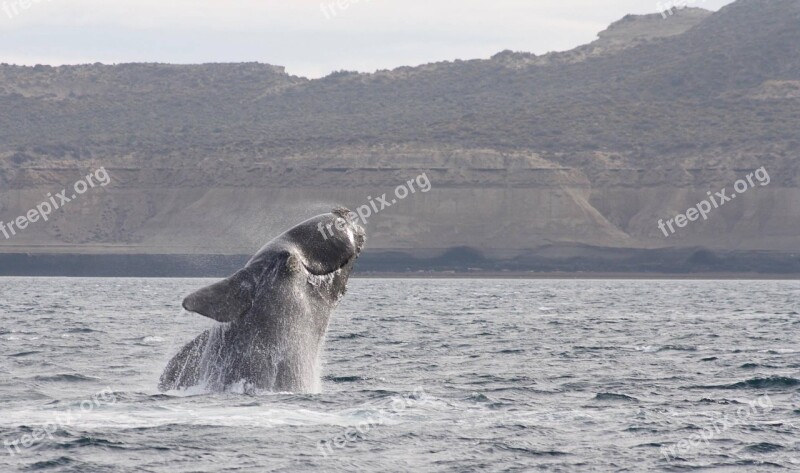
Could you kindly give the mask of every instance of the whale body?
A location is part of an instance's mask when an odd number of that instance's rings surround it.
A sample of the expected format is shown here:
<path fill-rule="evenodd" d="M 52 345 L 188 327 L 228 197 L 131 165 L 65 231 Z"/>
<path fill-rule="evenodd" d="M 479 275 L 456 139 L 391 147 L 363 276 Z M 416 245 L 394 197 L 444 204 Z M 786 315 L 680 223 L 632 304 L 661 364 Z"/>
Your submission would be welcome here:
<path fill-rule="evenodd" d="M 240 270 L 228 278 L 189 295 L 183 302 L 184 309 L 221 322 L 183 347 L 168 364 L 160 378 L 159 389 L 165 391 L 200 386 L 204 391 L 281 392 L 318 392 L 320 382 L 320 359 L 331 312 L 344 294 L 349 277 L 366 239 L 364 229 L 354 222 L 351 212 L 344 208 L 336 208 L 330 213 L 317 216 L 294 227 L 268 243 Z"/>

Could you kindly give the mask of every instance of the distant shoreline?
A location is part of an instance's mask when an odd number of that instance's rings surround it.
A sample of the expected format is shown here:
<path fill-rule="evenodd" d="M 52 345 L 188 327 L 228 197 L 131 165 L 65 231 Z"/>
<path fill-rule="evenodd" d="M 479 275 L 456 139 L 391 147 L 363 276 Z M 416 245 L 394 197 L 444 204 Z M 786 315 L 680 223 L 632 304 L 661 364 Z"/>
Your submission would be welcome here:
<path fill-rule="evenodd" d="M 800 258 L 796 255 L 753 252 L 749 253 L 716 254 L 705 251 L 678 250 L 662 251 L 623 251 L 616 254 L 596 250 L 577 256 L 519 258 L 512 260 L 489 259 L 466 251 L 454 251 L 438 257 L 424 258 L 409 254 L 372 252 L 364 253 L 357 264 L 354 278 L 452 279 L 707 279 L 800 280 Z M 116 255 L 0 253 L 0 276 L 61 277 L 109 277 L 220 278 L 232 274 L 244 266 L 249 259 L 249 255 L 165 255 L 143 254 Z"/>
<path fill-rule="evenodd" d="M 449 273 L 445 272 L 420 274 L 416 273 L 366 273 L 353 273 L 350 279 L 377 279 L 440 280 L 662 280 L 666 281 L 671 280 L 679 281 L 684 280 L 710 281 L 715 280 L 745 281 L 749 280 L 758 281 L 800 281 L 800 275 L 762 274 L 743 273 L 739 274 L 729 273 L 708 273 L 686 274 L 652 273 L 516 273 Z M 0 275 L 0 279 L 9 278 L 76 278 L 99 279 L 219 279 L 226 276 L 149 276 L 127 275 L 104 276 L 66 275 L 27 275 Z"/>
<path fill-rule="evenodd" d="M 383 272 L 372 272 L 360 273 L 356 271 L 351 277 L 357 279 L 520 279 L 543 280 L 591 280 L 595 279 L 602 280 L 698 280 L 800 280 L 800 274 L 737 273 L 733 272 L 709 273 L 677 273 L 609 272 L 522 272 L 516 271 L 502 272 L 433 272 L 415 273 Z"/>

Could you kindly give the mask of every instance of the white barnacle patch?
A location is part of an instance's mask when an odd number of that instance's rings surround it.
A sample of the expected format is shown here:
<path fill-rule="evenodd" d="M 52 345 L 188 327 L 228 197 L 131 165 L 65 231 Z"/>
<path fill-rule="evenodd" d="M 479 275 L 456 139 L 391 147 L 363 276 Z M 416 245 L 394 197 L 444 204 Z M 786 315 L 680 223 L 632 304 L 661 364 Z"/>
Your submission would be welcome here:
<path fill-rule="evenodd" d="M 299 273 L 304 267 L 302 262 L 298 256 L 291 254 L 288 258 L 286 264 L 289 271 L 293 273 Z"/>

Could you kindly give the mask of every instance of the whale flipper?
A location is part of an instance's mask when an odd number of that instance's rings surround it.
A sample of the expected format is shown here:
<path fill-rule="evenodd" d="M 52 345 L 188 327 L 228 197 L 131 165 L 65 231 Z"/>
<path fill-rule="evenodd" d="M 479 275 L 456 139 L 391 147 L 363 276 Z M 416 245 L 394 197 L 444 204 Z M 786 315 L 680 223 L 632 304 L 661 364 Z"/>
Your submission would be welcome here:
<path fill-rule="evenodd" d="M 219 282 L 201 289 L 186 297 L 183 302 L 183 307 L 188 311 L 196 313 L 220 322 L 233 322 L 245 314 L 251 309 L 255 295 L 256 281 L 246 267 L 232 276 Z"/>

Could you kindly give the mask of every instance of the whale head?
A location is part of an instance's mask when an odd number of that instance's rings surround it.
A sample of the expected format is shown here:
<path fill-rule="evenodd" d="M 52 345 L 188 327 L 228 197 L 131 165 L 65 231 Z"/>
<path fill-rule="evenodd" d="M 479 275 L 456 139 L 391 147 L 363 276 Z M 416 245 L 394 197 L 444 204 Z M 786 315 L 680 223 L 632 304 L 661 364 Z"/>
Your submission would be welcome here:
<path fill-rule="evenodd" d="M 339 207 L 326 214 L 319 215 L 297 225 L 266 244 L 249 261 L 244 268 L 225 280 L 199 290 L 184 299 L 183 306 L 187 311 L 194 312 L 221 322 L 234 322 L 242 319 L 252 312 L 262 312 L 290 294 L 304 294 L 308 300 L 321 313 L 326 313 L 335 306 L 346 290 L 346 285 L 353 267 L 363 248 L 366 238 L 364 229 L 351 218 L 354 214 L 345 208 Z M 324 323 L 327 327 L 327 314 Z"/>
<path fill-rule="evenodd" d="M 366 240 L 365 231 L 351 218 L 352 212 L 343 207 L 333 209 L 331 213 L 320 215 L 298 225 L 283 234 L 278 239 L 266 245 L 248 264 L 259 264 L 274 257 L 277 252 L 287 251 L 290 255 L 289 265 L 301 265 L 310 275 L 325 276 L 344 269 L 349 274 L 352 264 L 359 255 Z"/>

